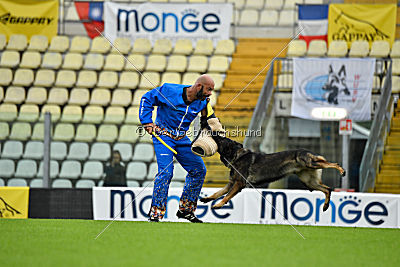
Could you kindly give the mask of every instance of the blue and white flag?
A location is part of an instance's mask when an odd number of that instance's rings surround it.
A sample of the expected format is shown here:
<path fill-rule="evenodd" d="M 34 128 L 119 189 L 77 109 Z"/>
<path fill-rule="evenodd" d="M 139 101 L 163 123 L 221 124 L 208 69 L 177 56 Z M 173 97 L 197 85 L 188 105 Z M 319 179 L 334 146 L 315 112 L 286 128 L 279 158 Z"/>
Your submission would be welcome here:
<path fill-rule="evenodd" d="M 299 5 L 298 12 L 298 29 L 300 33 L 299 38 L 305 40 L 308 45 L 310 41 L 315 39 L 319 39 L 327 41 L 328 25 L 328 17 L 329 5 Z"/>

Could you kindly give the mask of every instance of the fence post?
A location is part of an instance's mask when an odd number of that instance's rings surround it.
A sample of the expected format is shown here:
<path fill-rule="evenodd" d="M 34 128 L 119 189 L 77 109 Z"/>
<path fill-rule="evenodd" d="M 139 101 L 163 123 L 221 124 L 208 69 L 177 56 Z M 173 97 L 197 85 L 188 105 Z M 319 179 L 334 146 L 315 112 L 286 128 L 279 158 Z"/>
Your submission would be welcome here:
<path fill-rule="evenodd" d="M 50 180 L 50 156 L 51 150 L 50 152 L 51 136 L 51 114 L 47 111 L 44 116 L 44 147 L 43 168 L 43 188 L 49 188 L 51 187 Z"/>

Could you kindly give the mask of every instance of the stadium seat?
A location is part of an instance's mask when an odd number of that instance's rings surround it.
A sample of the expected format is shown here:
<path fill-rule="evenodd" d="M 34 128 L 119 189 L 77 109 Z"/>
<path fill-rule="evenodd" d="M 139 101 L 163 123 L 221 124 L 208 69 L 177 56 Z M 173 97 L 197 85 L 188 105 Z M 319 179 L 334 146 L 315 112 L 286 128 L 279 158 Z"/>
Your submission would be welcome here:
<path fill-rule="evenodd" d="M 142 54 L 148 54 L 152 50 L 152 46 L 150 40 L 145 38 L 139 38 L 135 39 L 132 49 L 131 53 Z"/>
<path fill-rule="evenodd" d="M 55 73 L 53 70 L 49 70 L 39 69 L 36 73 L 35 81 L 33 82 L 34 86 L 45 87 L 52 87 L 55 81 Z"/>
<path fill-rule="evenodd" d="M 103 165 L 101 162 L 97 161 L 87 161 L 89 162 L 85 162 L 81 176 L 81 178 L 86 179 L 100 179 L 103 175 Z"/>
<path fill-rule="evenodd" d="M 245 8 L 254 9 L 259 9 L 257 10 L 263 9 L 265 0 L 246 0 L 245 4 Z"/>
<path fill-rule="evenodd" d="M 135 147 L 134 149 L 134 153 L 132 159 L 132 160 L 137 161 L 151 162 L 152 161 L 154 156 L 154 152 L 153 145 L 151 144 L 142 143 L 138 143 Z"/>
<path fill-rule="evenodd" d="M 133 98 L 132 105 L 137 106 L 141 105 L 140 104 L 140 101 L 143 95 L 148 92 L 147 90 L 137 89 L 139 90 L 135 90 L 134 96 Z M 139 113 L 137 113 L 136 115 L 137 117 Z"/>
<path fill-rule="evenodd" d="M 175 72 L 164 72 L 162 75 L 161 80 L 161 84 L 168 83 L 180 84 L 181 80 L 181 75 L 179 73 Z"/>
<path fill-rule="evenodd" d="M 95 53 L 104 54 L 108 53 L 111 47 L 109 42 L 103 37 L 102 36 L 98 36 L 93 39 L 91 44 L 90 53 Z"/>
<path fill-rule="evenodd" d="M 68 104 L 73 105 L 84 106 L 89 103 L 89 99 L 90 95 L 89 90 L 85 88 L 75 88 L 71 90 L 69 99 Z"/>
<path fill-rule="evenodd" d="M 95 142 L 92 146 L 90 151 L 89 160 L 92 160 L 105 161 L 109 160 L 111 156 L 111 149 L 110 144 L 106 143 Z"/>
<path fill-rule="evenodd" d="M 144 180 L 147 174 L 147 167 L 145 163 L 143 162 L 129 162 L 126 172 L 126 178 L 132 180 Z"/>
<path fill-rule="evenodd" d="M 41 179 L 35 178 L 37 179 L 32 179 L 29 184 L 29 187 L 32 188 L 42 188 L 43 186 L 43 179 Z"/>
<path fill-rule="evenodd" d="M 400 92 L 400 77 L 398 76 L 392 76 L 392 93 L 395 94 L 399 94 Z M 383 86 L 383 83 L 382 84 Z"/>
<path fill-rule="evenodd" d="M 147 176 L 147 180 L 153 180 L 157 174 L 158 172 L 158 166 L 156 162 L 152 162 L 149 167 L 148 169 Z"/>
<path fill-rule="evenodd" d="M 86 107 L 84 111 L 82 122 L 87 123 L 93 123 L 97 124 L 102 122 L 104 117 L 104 112 L 102 107 L 96 106 L 89 106 L 91 105 L 87 106 Z"/>
<path fill-rule="evenodd" d="M 5 68 L 0 68 L 0 86 L 7 86 L 11 83 L 12 79 L 12 73 L 11 69 Z"/>
<path fill-rule="evenodd" d="M 128 143 L 115 143 L 113 146 L 113 151 L 118 151 L 120 152 L 122 161 L 130 161 L 130 160 L 132 157 L 132 145 Z"/>
<path fill-rule="evenodd" d="M 69 97 L 68 94 L 68 90 L 64 88 L 51 88 L 48 95 L 47 104 L 51 104 L 63 106 L 66 102 L 67 103 Z"/>
<path fill-rule="evenodd" d="M 235 45 L 233 40 L 229 39 L 225 40 L 219 40 L 217 44 L 214 53 L 214 55 L 221 55 L 230 56 L 234 53 L 235 49 Z"/>
<path fill-rule="evenodd" d="M 304 40 L 300 40 L 292 40 L 289 44 L 288 46 L 287 57 L 296 57 L 303 56 L 306 54 L 307 46 L 306 42 Z"/>
<path fill-rule="evenodd" d="M 189 58 L 189 63 L 187 68 L 187 72 L 198 72 L 202 73 L 206 72 L 206 71 L 208 67 L 208 59 L 206 56 L 198 55 L 194 55 Z"/>
<path fill-rule="evenodd" d="M 141 77 L 139 85 L 139 89 L 152 89 L 159 86 L 160 84 L 160 74 L 157 72 L 144 72 L 142 76 Z"/>
<path fill-rule="evenodd" d="M 103 124 L 99 127 L 96 139 L 97 142 L 103 142 L 112 143 L 116 141 L 118 136 L 118 129 L 116 125 L 110 124 Z"/>
<path fill-rule="evenodd" d="M 0 140 L 5 140 L 9 136 L 10 132 L 9 128 L 8 123 L 4 122 L 0 122 Z"/>
<path fill-rule="evenodd" d="M 111 97 L 111 93 L 110 90 L 106 89 L 101 89 L 97 88 L 93 90 L 91 94 L 91 98 L 89 104 L 91 105 L 108 106 L 110 102 Z"/>
<path fill-rule="evenodd" d="M 54 69 L 56 70 L 60 68 L 62 63 L 62 56 L 60 53 L 50 52 L 46 52 L 43 56 L 42 62 L 41 64 L 41 68 L 50 69 Z"/>
<path fill-rule="evenodd" d="M 147 65 L 145 69 L 147 71 L 162 72 L 165 70 L 167 61 L 165 56 L 163 55 L 153 55 L 153 54 L 148 56 Z"/>
<path fill-rule="evenodd" d="M 278 25 L 281 26 L 293 26 L 295 23 L 297 15 L 297 11 L 293 10 L 283 10 L 281 11 L 280 12 L 280 17 L 279 15 Z"/>
<path fill-rule="evenodd" d="M 117 124 L 121 124 L 124 121 L 125 117 L 125 111 L 123 107 L 112 106 L 108 106 L 106 110 L 104 119 L 103 123 Z"/>
<path fill-rule="evenodd" d="M 142 133 L 142 136 L 141 134 L 138 142 L 138 143 L 149 144 L 153 144 L 153 140 L 151 135 L 147 134 L 144 130 Z"/>
<path fill-rule="evenodd" d="M 53 52 L 57 52 L 62 53 L 66 52 L 67 49 L 68 51 L 69 45 L 69 38 L 66 36 L 54 36 L 51 41 L 49 46 L 48 51 Z"/>
<path fill-rule="evenodd" d="M 174 176 L 173 174 L 174 179 L 175 179 L 179 181 L 185 181 L 187 175 L 187 171 L 179 164 L 178 163 L 174 163 Z"/>
<path fill-rule="evenodd" d="M 130 187 L 140 187 L 140 185 L 138 181 L 132 180 L 128 180 L 127 182 L 127 186 Z"/>
<path fill-rule="evenodd" d="M 166 71 L 173 72 L 183 72 L 186 70 L 187 66 L 187 60 L 186 56 L 180 55 L 171 55 L 168 60 L 167 66 L 166 67 Z"/>
<path fill-rule="evenodd" d="M 26 49 L 27 45 L 27 39 L 26 35 L 22 34 L 11 34 L 6 48 L 7 50 L 11 50 L 22 51 Z"/>
<path fill-rule="evenodd" d="M 92 124 L 79 124 L 77 128 L 76 133 L 74 140 L 76 141 L 87 142 L 93 142 L 96 136 L 96 127 Z"/>
<path fill-rule="evenodd" d="M 152 54 L 158 54 L 167 55 L 171 53 L 172 49 L 172 45 L 170 40 L 168 39 L 157 39 L 154 44 L 152 52 Z"/>
<path fill-rule="evenodd" d="M 76 75 L 74 71 L 70 70 L 60 70 L 59 72 L 58 70 L 57 77 L 55 82 L 55 86 L 60 87 L 70 88 L 73 87 L 76 81 Z"/>
<path fill-rule="evenodd" d="M 25 122 L 14 122 L 12 125 L 11 132 L 9 136 L 9 139 L 13 140 L 26 141 L 31 136 L 31 132 L 32 133 L 30 124 Z"/>
<path fill-rule="evenodd" d="M 366 41 L 358 41 L 358 40 L 352 42 L 349 53 L 349 57 L 367 57 L 369 52 L 369 43 Z"/>
<path fill-rule="evenodd" d="M 63 160 L 66 158 L 67 154 L 67 144 L 64 142 L 60 142 L 55 141 L 51 142 L 51 159 L 56 160 Z"/>
<path fill-rule="evenodd" d="M 33 104 L 23 104 L 25 105 L 21 105 L 20 110 L 18 114 L 17 120 L 19 121 L 26 122 L 31 122 L 29 123 L 36 122 L 39 118 L 39 109 L 37 105 Z"/>
<path fill-rule="evenodd" d="M 348 47 L 346 41 L 340 40 L 333 40 L 329 45 L 328 51 L 327 54 L 328 57 L 344 57 L 346 56 L 348 51 Z"/>
<path fill-rule="evenodd" d="M 43 148 L 44 150 L 43 142 L 39 141 L 28 141 L 25 146 L 25 150 L 23 156 L 24 159 L 33 159 L 38 160 L 43 158 Z"/>
<path fill-rule="evenodd" d="M 192 53 L 193 49 L 192 41 L 188 39 L 178 39 L 176 42 L 172 53 L 178 55 L 189 55 Z"/>
<path fill-rule="evenodd" d="M 23 53 L 20 65 L 18 66 L 21 68 L 37 69 L 41 64 L 41 57 L 39 52 L 35 51 L 28 51 Z"/>
<path fill-rule="evenodd" d="M 30 69 L 17 69 L 15 73 L 14 74 L 13 85 L 17 86 L 21 86 L 28 87 L 33 83 L 34 79 L 34 74 L 32 70 Z"/>
<path fill-rule="evenodd" d="M 131 49 L 131 42 L 130 38 L 121 37 L 117 37 L 114 41 L 113 43 L 114 47 L 112 49 L 111 53 L 117 54 L 121 53 L 125 55 L 128 54 Z"/>
<path fill-rule="evenodd" d="M 27 183 L 25 179 L 19 178 L 11 178 L 13 179 L 9 179 L 7 183 L 7 186 L 12 187 L 26 187 L 27 185 Z"/>
<path fill-rule="evenodd" d="M 104 66 L 104 70 L 115 71 L 120 71 L 124 68 L 125 62 L 125 60 L 123 56 L 115 54 L 111 54 L 106 57 L 106 58 Z"/>
<path fill-rule="evenodd" d="M 212 54 L 214 49 L 212 41 L 208 39 L 199 39 L 196 43 L 196 45 L 193 54 L 200 55 L 204 55 L 208 56 Z"/>
<path fill-rule="evenodd" d="M 71 46 L 69 50 L 69 52 L 76 53 L 86 53 L 89 51 L 90 45 L 90 40 L 88 37 L 84 36 L 74 36 L 71 41 Z"/>
<path fill-rule="evenodd" d="M 48 40 L 47 36 L 41 35 L 33 35 L 30 39 L 29 45 L 27 49 L 29 51 L 34 51 L 43 52 L 47 50 L 48 46 Z"/>
<path fill-rule="evenodd" d="M 23 146 L 22 142 L 18 141 L 15 141 L 9 140 L 4 143 L 3 142 L 3 147 L 2 151 L 1 158 L 16 159 L 18 159 L 22 157 L 23 151 Z"/>
<path fill-rule="evenodd" d="M 244 9 L 243 8 L 245 4 L 245 0 L 227 0 L 228 3 L 232 3 L 234 4 L 234 8 L 238 10 Z"/>
<path fill-rule="evenodd" d="M 60 119 L 61 113 L 61 111 L 60 106 L 56 105 L 47 104 L 43 106 L 42 107 L 40 116 L 39 121 L 44 121 L 44 116 L 46 112 L 49 112 L 51 115 L 51 120 L 52 122 L 56 122 Z"/>
<path fill-rule="evenodd" d="M 4 103 L 21 104 L 25 99 L 25 90 L 23 87 L 11 86 L 10 86 L 5 93 L 4 102 Z"/>
<path fill-rule="evenodd" d="M 222 74 L 218 73 L 207 73 L 214 81 L 214 90 L 217 91 L 218 91 L 222 88 L 223 82 L 224 81 L 223 78 Z"/>
<path fill-rule="evenodd" d="M 65 69 L 75 70 L 79 70 L 82 68 L 83 62 L 83 58 L 82 54 L 76 53 L 67 53 L 64 58 L 64 63 L 63 61 L 62 68 Z"/>
<path fill-rule="evenodd" d="M 55 179 L 52 183 L 52 188 L 72 188 L 72 182 L 70 180 L 66 179 Z"/>
<path fill-rule="evenodd" d="M 151 188 L 153 185 L 153 181 L 155 180 L 150 180 L 152 181 L 145 181 L 143 182 L 141 187 L 144 188 Z"/>
<path fill-rule="evenodd" d="M 292 90 L 293 78 L 292 74 L 279 74 L 278 79 L 278 88 L 283 89 Z"/>
<path fill-rule="evenodd" d="M 146 59 L 144 55 L 140 54 L 132 54 L 128 56 L 127 61 L 125 65 L 125 70 L 134 71 L 143 71 L 146 65 Z"/>
<path fill-rule="evenodd" d="M 400 57 L 400 40 L 395 40 L 393 44 L 392 45 L 391 51 L 390 53 L 390 57 L 392 58 L 396 58 Z"/>
<path fill-rule="evenodd" d="M 35 161 L 30 159 L 24 159 L 18 161 L 16 170 L 14 176 L 14 177 L 27 178 L 33 178 L 36 176 L 37 172 L 37 166 Z"/>
<path fill-rule="evenodd" d="M 100 71 L 99 78 L 97 83 L 97 87 L 106 88 L 114 88 L 117 86 L 118 82 L 118 76 L 117 72 L 113 71 L 102 71 L 101 73 Z"/>
<path fill-rule="evenodd" d="M 72 124 L 68 123 L 58 123 L 55 127 L 53 139 L 55 141 L 62 141 L 69 142 L 74 138 L 75 130 L 74 132 L 74 127 Z"/>
<path fill-rule="evenodd" d="M 78 180 L 75 185 L 75 188 L 91 188 L 96 186 L 95 182 L 91 180 Z"/>
<path fill-rule="evenodd" d="M 373 80 L 373 85 L 372 89 L 375 90 L 379 90 L 381 87 L 380 79 L 379 76 L 374 75 Z"/>
<path fill-rule="evenodd" d="M 64 107 L 61 116 L 60 121 L 66 123 L 77 123 L 81 121 L 82 119 L 82 108 L 79 106 L 72 105 L 68 105 Z"/>
<path fill-rule="evenodd" d="M 18 66 L 20 62 L 20 54 L 16 51 L 3 51 L 1 55 L 0 63 L 0 67 L 14 68 Z"/>
<path fill-rule="evenodd" d="M 380 41 L 375 41 L 372 43 L 371 50 L 369 55 L 370 57 L 381 58 L 385 58 L 389 56 L 390 50 L 390 46 L 389 42 L 382 40 L 378 40 Z"/>
<path fill-rule="evenodd" d="M 0 121 L 12 121 L 16 119 L 17 117 L 17 108 L 15 104 L 14 104 L 2 103 L 4 104 L 0 104 L 0 112 L 1 116 L 0 117 Z"/>
<path fill-rule="evenodd" d="M 53 179 L 57 177 L 59 173 L 59 166 L 58 162 L 54 160 L 50 160 L 50 166 L 49 177 Z M 43 178 L 43 161 L 41 161 L 39 165 L 39 167 L 36 178 Z"/>
<path fill-rule="evenodd" d="M 4 92 L 3 87 L 0 86 L 0 102 L 2 102 L 4 97 Z"/>
<path fill-rule="evenodd" d="M 120 76 L 119 82 L 117 87 L 119 88 L 130 89 L 136 89 L 139 83 L 139 74 L 136 72 L 127 71 L 121 73 Z"/>
<path fill-rule="evenodd" d="M 42 123 L 35 123 L 33 127 L 32 135 L 31 140 L 43 141 L 44 139 L 44 124 Z"/>
<path fill-rule="evenodd" d="M 251 9 L 245 9 L 243 10 L 242 10 L 240 15 L 239 24 L 241 26 L 256 26 L 258 23 L 259 18 L 259 14 L 257 10 Z"/>
<path fill-rule="evenodd" d="M 5 178 L 9 178 L 13 177 L 15 170 L 15 168 L 14 161 L 9 159 L 0 159 L 0 177 Z"/>
<path fill-rule="evenodd" d="M 115 89 L 112 94 L 111 105 L 114 106 L 121 106 L 125 107 L 129 105 L 132 101 L 132 93 L 130 90 L 126 89 Z"/>
<path fill-rule="evenodd" d="M 187 85 L 193 85 L 197 79 L 200 75 L 199 73 L 191 72 L 187 72 L 183 74 L 182 80 L 182 84 Z"/>
<path fill-rule="evenodd" d="M 0 51 L 4 49 L 6 46 L 6 42 L 7 44 L 6 40 L 6 36 L 4 34 L 0 34 Z"/>
<path fill-rule="evenodd" d="M 122 125 L 122 127 L 120 129 L 118 138 L 118 142 L 131 143 L 136 143 L 139 138 L 139 136 L 137 130 L 138 130 L 138 126 L 136 125 Z"/>
<path fill-rule="evenodd" d="M 3 186 L 5 186 L 5 182 L 1 177 L 0 179 L 0 187 Z"/>
<path fill-rule="evenodd" d="M 141 124 L 138 117 L 139 117 L 139 107 L 137 106 L 133 106 L 129 107 L 126 113 L 125 123 L 130 124 Z M 139 100 L 138 98 L 137 103 L 139 103 L 140 99 Z M 135 100 L 133 100 L 132 104 L 133 104 Z"/>
<path fill-rule="evenodd" d="M 309 44 L 309 46 L 306 55 L 309 57 L 323 57 L 326 55 L 327 51 L 327 45 L 325 41 L 323 40 L 312 40 Z"/>
<path fill-rule="evenodd" d="M 97 75 L 95 71 L 89 70 L 83 70 L 79 72 L 78 78 L 76 84 L 77 87 L 89 88 L 93 88 L 96 85 L 97 81 Z"/>
<path fill-rule="evenodd" d="M 72 160 L 66 160 L 62 162 L 61 169 L 59 175 L 60 178 L 75 179 L 79 178 L 79 177 L 81 173 L 81 165 L 78 161 Z"/>
<path fill-rule="evenodd" d="M 229 66 L 229 61 L 227 57 L 226 56 L 218 55 L 216 56 L 212 56 L 210 59 L 210 61 L 208 69 L 209 72 L 225 73 L 228 70 Z"/>
<path fill-rule="evenodd" d="M 104 62 L 104 58 L 101 54 L 97 54 L 91 53 L 86 55 L 83 67 L 83 69 L 88 70 L 100 70 L 103 68 Z"/>
<path fill-rule="evenodd" d="M 69 146 L 69 151 L 67 156 L 67 160 L 75 160 L 82 161 L 87 160 L 87 159 L 89 155 L 89 146 L 87 143 L 79 142 L 72 142 Z"/>
<path fill-rule="evenodd" d="M 293 9 L 293 11 L 296 7 L 296 4 L 303 4 L 303 0 L 285 0 L 285 3 L 283 7 L 285 9 Z"/>

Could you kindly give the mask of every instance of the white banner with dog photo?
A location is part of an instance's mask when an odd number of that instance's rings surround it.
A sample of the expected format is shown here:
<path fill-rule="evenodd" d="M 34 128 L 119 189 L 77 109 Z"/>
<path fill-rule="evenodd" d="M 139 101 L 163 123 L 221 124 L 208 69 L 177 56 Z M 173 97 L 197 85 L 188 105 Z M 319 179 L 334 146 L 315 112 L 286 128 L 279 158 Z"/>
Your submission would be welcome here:
<path fill-rule="evenodd" d="M 373 82 L 373 76 L 375 68 L 375 58 L 369 58 L 364 59 L 358 58 L 350 58 L 346 59 L 338 58 L 293 58 L 293 91 L 291 113 L 292 116 L 308 119 L 317 119 L 312 116 L 312 109 L 325 107 L 344 108 L 347 110 L 347 118 L 357 121 L 365 121 L 371 119 L 371 97 Z"/>

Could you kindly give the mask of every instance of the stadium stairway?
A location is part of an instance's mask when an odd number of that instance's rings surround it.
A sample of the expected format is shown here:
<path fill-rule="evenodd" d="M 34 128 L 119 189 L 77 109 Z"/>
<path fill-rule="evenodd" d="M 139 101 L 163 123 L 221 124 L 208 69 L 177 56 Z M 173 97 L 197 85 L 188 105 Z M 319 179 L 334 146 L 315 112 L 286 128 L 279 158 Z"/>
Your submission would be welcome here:
<path fill-rule="evenodd" d="M 264 80 L 269 69 L 269 65 L 256 77 L 259 72 L 276 57 L 284 57 L 286 54 L 286 47 L 290 40 L 286 39 L 243 38 L 239 38 L 235 52 L 232 56 L 232 60 L 228 70 L 215 107 L 214 106 L 215 113 L 227 130 L 227 136 L 236 141 L 243 143 L 254 109 L 257 103 L 259 94 L 264 82 Z M 203 158 L 207 167 L 207 174 L 205 182 L 205 186 L 210 187 L 221 187 L 225 185 L 229 178 L 229 169 L 222 164 L 219 158 L 219 153 L 209 158 Z"/>
<path fill-rule="evenodd" d="M 386 141 L 384 153 L 376 180 L 374 192 L 385 193 L 400 193 L 400 108 L 398 105 L 394 113 L 392 120 L 391 129 Z"/>

